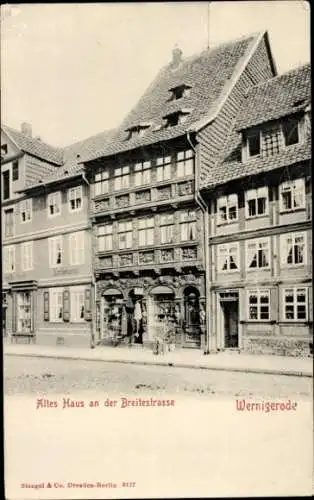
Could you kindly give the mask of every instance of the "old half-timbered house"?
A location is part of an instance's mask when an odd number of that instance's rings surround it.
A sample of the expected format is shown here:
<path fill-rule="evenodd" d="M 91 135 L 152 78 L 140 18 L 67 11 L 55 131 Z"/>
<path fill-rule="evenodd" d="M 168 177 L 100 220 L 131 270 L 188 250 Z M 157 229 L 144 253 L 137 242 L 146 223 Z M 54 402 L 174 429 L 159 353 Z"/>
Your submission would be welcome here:
<path fill-rule="evenodd" d="M 234 348 L 250 352 L 295 355 L 307 355 L 312 349 L 312 231 L 311 154 L 311 89 L 311 65 L 305 65 L 249 89 L 219 159 L 215 166 L 204 163 L 202 175 L 203 188 L 202 193 L 209 207 L 209 259 L 208 276 L 210 284 L 209 308 L 210 322 L 209 346 L 211 350 Z"/>
<path fill-rule="evenodd" d="M 174 48 L 172 61 L 162 69 L 142 97 L 117 130 L 109 145 L 99 145 L 99 149 L 81 158 L 85 166 L 86 176 L 91 185 L 91 213 L 93 229 L 93 248 L 96 289 L 96 337 L 99 342 L 119 342 L 148 344 L 162 332 L 168 332 L 176 346 L 193 347 L 206 347 L 206 332 L 210 324 L 206 316 L 206 290 L 205 269 L 207 264 L 206 207 L 199 193 L 201 166 L 205 161 L 208 170 L 215 164 L 228 132 L 242 102 L 247 89 L 274 76 L 276 72 L 270 49 L 267 33 L 259 33 L 220 45 L 195 56 L 183 58 L 180 49 Z"/>

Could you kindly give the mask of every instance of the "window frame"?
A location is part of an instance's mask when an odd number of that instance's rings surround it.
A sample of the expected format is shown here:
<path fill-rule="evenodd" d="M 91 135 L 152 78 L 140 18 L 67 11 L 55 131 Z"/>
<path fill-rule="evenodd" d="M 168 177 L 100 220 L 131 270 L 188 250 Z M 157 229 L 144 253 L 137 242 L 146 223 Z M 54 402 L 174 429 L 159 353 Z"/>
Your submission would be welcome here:
<path fill-rule="evenodd" d="M 250 322 L 260 322 L 265 323 L 271 321 L 271 288 L 251 288 L 246 291 L 246 300 L 247 320 Z M 268 318 L 261 318 L 261 307 L 267 307 L 263 306 L 260 299 L 263 294 L 268 296 Z M 250 296 L 255 293 L 257 297 L 257 301 L 255 306 L 250 305 Z M 250 314 L 250 307 L 256 307 L 257 311 L 257 318 L 252 318 Z"/>
<path fill-rule="evenodd" d="M 16 270 L 15 248 L 15 245 L 7 245 L 3 247 L 3 256 L 4 270 L 4 274 L 11 274 L 15 272 Z M 9 267 L 13 268 L 8 270 L 8 266 Z"/>
<path fill-rule="evenodd" d="M 282 119 L 281 128 L 282 139 L 284 147 L 284 148 L 288 148 L 292 146 L 294 146 L 301 143 L 302 141 L 302 123 L 300 118 L 296 118 L 293 116 L 289 116 L 291 117 L 286 117 L 283 121 Z M 289 121 L 293 121 L 296 122 L 296 127 L 297 131 L 298 139 L 297 141 L 291 144 L 286 144 L 286 136 L 284 132 L 285 127 Z"/>
<path fill-rule="evenodd" d="M 63 323 L 63 298 L 64 288 L 62 287 L 52 287 L 54 288 L 49 288 L 49 322 L 52 323 Z M 59 301 L 55 301 L 55 304 L 54 302 L 54 298 L 55 298 L 58 293 L 59 295 L 59 299 L 61 296 L 61 317 L 56 318 L 56 313 Z"/>
<path fill-rule="evenodd" d="M 73 323 L 84 323 L 85 321 L 85 288 L 87 288 L 83 285 L 80 285 L 76 286 L 71 286 L 70 289 L 70 322 Z M 74 306 L 78 306 L 78 301 L 75 305 L 74 295 L 78 295 L 82 298 L 81 299 L 80 305 L 82 306 L 79 319 L 74 312 Z M 76 314 L 78 311 L 77 309 Z"/>
<path fill-rule="evenodd" d="M 2 200 L 5 201 L 10 200 L 12 197 L 12 174 L 11 169 L 7 169 L 1 172 L 2 177 L 1 180 L 1 190 Z M 8 178 L 8 196 L 6 197 L 4 196 L 5 192 L 4 187 L 4 177 L 7 176 Z"/>
<path fill-rule="evenodd" d="M 115 191 L 119 191 L 123 190 L 128 189 L 130 188 L 131 170 L 130 165 L 122 165 L 124 166 L 116 167 L 113 173 L 113 190 Z M 117 185 L 117 181 L 119 178 L 119 186 Z M 126 184 L 125 180 L 127 180 Z"/>
<path fill-rule="evenodd" d="M 137 162 L 134 165 L 134 186 L 136 187 L 140 187 L 145 186 L 151 183 L 152 165 L 150 160 L 145 160 Z"/>
<path fill-rule="evenodd" d="M 21 200 L 20 203 L 19 207 L 20 211 L 20 220 L 23 225 L 32 221 L 32 198 L 26 198 L 28 199 Z M 23 213 L 25 213 L 25 220 L 23 220 Z M 29 213 L 29 218 L 27 218 L 27 213 Z M 27 208 L 27 204 L 29 204 L 28 211 Z M 25 205 L 25 209 L 24 207 Z"/>
<path fill-rule="evenodd" d="M 251 272 L 265 270 L 271 270 L 271 238 L 269 237 L 253 238 L 245 240 L 245 251 L 246 271 Z M 259 246 L 264 243 L 267 243 L 267 252 L 266 256 L 268 259 L 268 266 L 263 266 L 249 267 L 253 260 L 254 254 L 255 253 L 257 260 L 258 265 L 259 259 L 258 255 L 260 250 L 263 250 L 263 248 L 259 248 Z M 254 245 L 255 245 L 255 249 L 251 250 L 249 247 Z M 252 258 L 250 261 L 249 255 L 252 250 Z"/>
<path fill-rule="evenodd" d="M 54 218 L 60 215 L 61 215 L 62 205 L 62 200 L 61 191 L 57 191 L 55 192 L 49 193 L 47 196 L 47 214 L 49 219 Z M 51 214 L 50 210 L 50 206 L 54 206 L 58 206 L 59 203 L 59 211 Z M 52 205 L 50 201 L 51 197 L 53 199 L 55 196 L 57 200 L 57 202 L 54 202 L 53 205 Z"/>
<path fill-rule="evenodd" d="M 12 207 L 5 209 L 4 207 L 3 212 L 3 218 L 4 234 L 4 238 L 9 238 L 14 237 L 15 233 L 15 214 L 14 207 Z M 8 235 L 7 232 L 7 227 L 8 227 L 6 219 L 6 214 L 9 214 L 7 213 L 12 213 L 12 234 Z"/>
<path fill-rule="evenodd" d="M 82 210 L 83 206 L 83 189 L 82 185 L 81 185 L 69 188 L 68 189 L 68 201 L 69 213 L 74 213 L 79 212 Z M 76 205 L 77 200 L 80 199 L 81 201 L 80 205 L 79 207 L 75 206 L 76 207 L 72 208 L 71 203 L 72 199 L 74 199 Z M 80 195 L 81 196 L 76 196 L 73 198 L 71 198 L 71 191 L 75 191 L 73 192 L 79 191 Z"/>
<path fill-rule="evenodd" d="M 21 243 L 21 270 L 24 272 L 33 270 L 33 250 L 34 244 L 33 246 L 33 241 L 27 241 L 29 242 L 25 242 Z M 25 263 L 29 264 L 28 267 Z M 29 252 L 29 255 L 27 255 L 27 252 Z"/>
<path fill-rule="evenodd" d="M 259 157 L 261 155 L 262 147 L 262 139 L 263 141 L 262 133 L 261 129 L 257 129 L 255 130 L 250 130 L 246 131 L 245 136 L 245 154 L 246 160 Z M 250 149 L 249 138 L 254 136 L 258 136 L 259 138 L 259 152 L 253 155 L 250 153 Z"/>
<path fill-rule="evenodd" d="M 111 252 L 113 249 L 113 225 L 112 223 L 110 224 L 103 224 L 98 226 L 97 229 L 97 251 L 101 253 L 102 252 Z M 109 248 L 106 248 L 106 244 L 103 245 L 104 248 L 100 248 L 100 246 L 99 242 L 102 241 L 105 243 L 107 240 L 111 242 L 110 243 Z"/>
<path fill-rule="evenodd" d="M 228 243 L 217 244 L 217 256 L 218 268 L 217 273 L 239 273 L 241 265 L 240 260 L 240 246 L 239 242 L 232 242 Z M 234 256 L 231 252 L 232 249 L 236 249 L 235 256 L 235 260 L 236 268 L 230 268 L 230 257 L 234 257 Z M 226 258 L 227 258 L 227 269 L 223 269 L 223 265 Z M 226 256 L 223 255 L 224 248 L 226 251 Z"/>
<path fill-rule="evenodd" d="M 79 231 L 70 233 L 69 238 L 69 261 L 71 266 L 83 265 L 85 261 L 85 231 Z M 74 260 L 74 254 L 76 258 Z"/>
<path fill-rule="evenodd" d="M 283 321 L 291 323 L 292 322 L 307 322 L 309 319 L 309 287 L 303 286 L 288 286 L 283 288 L 282 300 L 283 306 Z M 298 308 L 297 293 L 301 290 L 305 292 L 305 303 L 301 302 L 302 306 L 304 303 L 305 311 L 305 318 L 297 318 L 298 312 Z M 287 318 L 287 313 L 286 309 L 287 305 L 286 298 L 288 290 L 293 292 L 293 302 L 291 303 L 293 308 L 293 318 Z"/>
<path fill-rule="evenodd" d="M 156 158 L 156 182 L 161 182 L 170 181 L 172 177 L 172 159 L 171 155 L 166 155 L 168 156 L 161 156 Z M 165 171 L 169 173 L 169 177 L 165 175 Z"/>
<path fill-rule="evenodd" d="M 269 214 L 269 191 L 268 186 L 262 186 L 264 187 L 255 188 L 245 191 L 245 211 L 246 219 L 253 219 L 262 217 L 270 215 Z M 264 212 L 260 214 L 258 212 L 258 200 L 260 199 L 264 199 L 264 197 L 266 201 L 265 204 L 265 212 Z M 252 200 L 256 201 L 255 202 L 255 208 L 256 212 L 255 215 L 250 215 L 250 210 L 249 201 L 251 201 Z M 253 192 L 257 195 L 253 198 L 250 198 L 250 197 Z M 265 192 L 266 196 L 262 196 L 257 193 L 261 193 Z"/>
<path fill-rule="evenodd" d="M 197 217 L 196 210 L 194 209 L 188 209 L 186 210 L 181 210 L 179 216 L 179 232 L 180 242 L 186 242 L 197 241 L 197 226 L 196 228 L 197 221 Z M 185 232 L 185 225 L 187 234 L 192 230 L 192 233 L 194 233 L 194 238 L 191 238 L 193 239 L 183 237 L 183 229 Z"/>
<path fill-rule="evenodd" d="M 64 263 L 64 253 L 63 240 L 63 236 L 61 235 L 60 235 L 48 238 L 49 244 L 48 242 L 49 248 L 49 267 L 52 268 L 59 268 L 63 267 Z M 56 244 L 59 240 L 60 244 L 60 246 L 61 252 L 60 250 L 61 258 L 61 262 L 59 263 L 55 263 L 54 264 L 52 256 L 57 256 L 57 252 L 55 253 L 56 247 L 57 249 Z"/>
<path fill-rule="evenodd" d="M 305 180 L 304 176 L 299 178 L 282 182 L 279 186 L 279 199 L 280 213 L 288 213 L 293 212 L 299 210 L 306 210 L 306 197 Z M 300 206 L 294 207 L 295 199 L 296 196 L 295 191 L 296 191 L 298 197 L 298 191 L 293 189 L 297 183 L 302 184 L 302 198 L 303 203 Z M 284 207 L 283 198 L 283 194 L 285 187 L 290 188 L 287 192 L 291 192 L 291 208 Z"/>
<path fill-rule="evenodd" d="M 195 156 L 192 149 L 185 149 L 187 150 L 178 151 L 176 154 L 176 178 L 180 179 L 193 176 L 195 172 L 195 165 L 194 156 Z M 178 168 L 180 165 L 183 170 L 181 174 L 181 172 L 179 168 Z"/>
<path fill-rule="evenodd" d="M 117 232 L 118 236 L 118 246 L 119 250 L 123 250 L 132 248 L 133 246 L 133 221 L 131 220 L 125 220 L 121 221 L 118 221 L 118 228 Z M 122 234 L 125 239 L 125 241 L 123 245 L 121 245 L 122 241 L 121 242 Z"/>
<path fill-rule="evenodd" d="M 170 244 L 174 243 L 174 225 L 175 227 L 174 219 L 174 215 L 173 213 L 171 214 L 161 214 L 160 217 L 160 224 L 159 222 L 160 230 L 160 243 L 163 244 Z M 168 237 L 168 232 L 170 235 L 170 240 Z"/>
<path fill-rule="evenodd" d="M 109 189 L 109 184 L 110 174 L 109 169 L 108 167 L 100 170 L 95 174 L 94 181 L 94 196 L 96 197 L 108 194 L 110 190 Z M 101 187 L 100 188 L 99 193 L 97 186 Z M 100 176 L 99 180 L 96 178 Z M 104 190 L 104 186 L 106 187 Z"/>
<path fill-rule="evenodd" d="M 12 182 L 15 182 L 19 180 L 19 162 L 18 160 L 14 160 L 12 163 Z M 15 173 L 17 170 L 17 175 L 15 179 Z"/>
<path fill-rule="evenodd" d="M 281 268 L 289 268 L 302 267 L 307 265 L 307 231 L 295 231 L 297 232 L 286 233 L 280 234 L 280 264 Z M 295 254 L 296 238 L 301 238 L 299 237 L 303 237 L 303 262 L 294 263 L 289 263 L 287 262 L 289 255 L 289 249 L 287 246 L 287 240 L 292 238 L 292 244 L 291 242 L 293 261 Z"/>
<path fill-rule="evenodd" d="M 155 221 L 155 217 L 153 216 L 150 216 L 146 217 L 142 217 L 138 219 L 138 246 L 142 248 L 154 245 L 155 243 L 155 228 L 156 226 Z M 145 242 L 141 242 L 141 235 L 145 236 Z M 150 221 L 152 221 L 152 225 L 149 225 Z M 141 224 L 143 224 L 143 227 L 141 227 Z M 152 235 L 152 238 L 148 237 Z M 151 239 L 152 241 L 149 240 Z"/>
<path fill-rule="evenodd" d="M 239 198 L 237 193 L 234 193 L 222 196 L 217 198 L 217 225 L 229 224 L 231 223 L 238 222 L 239 216 Z M 230 209 L 236 206 L 236 217 L 231 219 L 230 215 Z M 220 209 L 226 207 L 226 220 L 221 217 Z M 231 201 L 235 199 L 237 201 Z"/>

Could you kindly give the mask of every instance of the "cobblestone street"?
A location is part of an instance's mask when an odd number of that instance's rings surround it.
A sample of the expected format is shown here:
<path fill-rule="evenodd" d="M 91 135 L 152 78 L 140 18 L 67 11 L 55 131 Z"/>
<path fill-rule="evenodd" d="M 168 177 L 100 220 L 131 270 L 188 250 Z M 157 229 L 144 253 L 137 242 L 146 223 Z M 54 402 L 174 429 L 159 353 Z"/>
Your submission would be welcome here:
<path fill-rule="evenodd" d="M 213 371 L 161 366 L 147 366 L 91 361 L 50 359 L 7 356 L 4 362 L 5 394 L 68 394 L 85 391 L 95 392 L 104 391 L 111 394 L 123 394 L 138 395 L 174 393 L 178 395 L 192 395 L 209 398 L 226 397 L 293 398 L 307 399 L 312 397 L 312 378 L 233 372 Z"/>

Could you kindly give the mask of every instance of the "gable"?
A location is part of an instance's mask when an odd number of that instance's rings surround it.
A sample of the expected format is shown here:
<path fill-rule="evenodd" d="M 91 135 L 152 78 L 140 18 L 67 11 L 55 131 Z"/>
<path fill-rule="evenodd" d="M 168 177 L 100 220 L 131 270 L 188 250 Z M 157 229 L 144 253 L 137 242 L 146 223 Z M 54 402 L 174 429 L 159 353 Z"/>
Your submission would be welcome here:
<path fill-rule="evenodd" d="M 9 161 L 15 156 L 22 153 L 21 152 L 21 151 L 13 140 L 1 129 L 1 163 L 3 163 Z"/>

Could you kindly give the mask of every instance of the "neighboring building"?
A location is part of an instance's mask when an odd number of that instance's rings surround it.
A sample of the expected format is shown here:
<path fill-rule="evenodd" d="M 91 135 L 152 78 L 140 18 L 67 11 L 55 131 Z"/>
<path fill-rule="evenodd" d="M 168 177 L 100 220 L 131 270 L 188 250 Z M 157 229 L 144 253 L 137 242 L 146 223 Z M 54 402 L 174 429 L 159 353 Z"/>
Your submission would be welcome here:
<path fill-rule="evenodd" d="M 250 352 L 286 354 L 308 354 L 312 347 L 312 220 L 311 167 L 311 70 L 310 65 L 306 65 L 253 87 L 249 90 L 217 163 L 212 169 L 206 168 L 202 192 L 210 207 L 209 247 L 210 251 L 209 279 L 211 292 L 209 296 L 211 349 L 239 348 Z"/>
<path fill-rule="evenodd" d="M 250 87 L 273 77 L 276 73 L 270 50 L 267 33 L 261 33 L 224 44 L 183 60 L 180 49 L 174 49 L 172 62 L 164 67 L 119 128 L 110 143 L 83 157 L 87 177 L 92 184 L 91 201 L 94 245 L 97 311 L 96 338 L 102 341 L 124 336 L 127 341 L 150 343 L 165 327 L 175 333 L 175 344 L 186 347 L 204 347 L 206 343 L 206 309 L 205 254 L 204 223 L 207 219 L 204 205 L 198 195 L 199 175 L 203 163 L 215 163 L 245 93 Z"/>
<path fill-rule="evenodd" d="M 27 129 L 23 128 L 22 133 L 3 126 L 1 145 L 2 155 L 1 171 L 2 175 L 3 247 L 3 274 L 5 299 L 4 318 L 5 326 L 4 333 L 14 338 L 27 338 L 43 344 L 72 344 L 89 346 L 91 341 L 93 294 L 92 286 L 93 280 L 92 272 L 91 243 L 89 216 L 89 187 L 82 169 L 77 163 L 78 152 L 87 151 L 93 143 L 93 138 L 81 142 L 63 150 L 50 147 L 38 139 L 32 137 L 29 125 Z M 105 132 L 101 136 L 104 141 Z"/>

